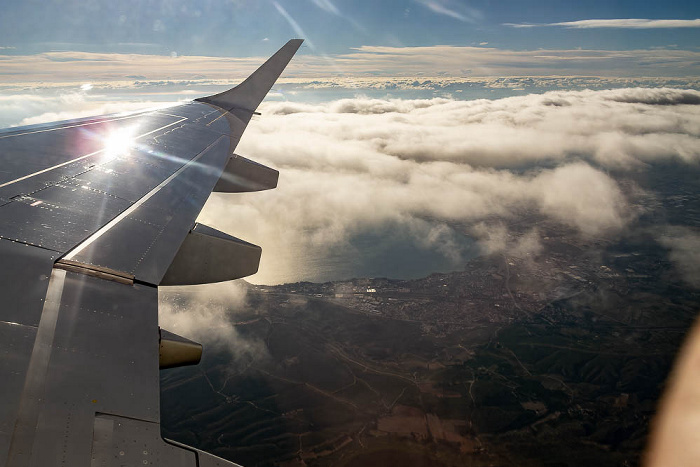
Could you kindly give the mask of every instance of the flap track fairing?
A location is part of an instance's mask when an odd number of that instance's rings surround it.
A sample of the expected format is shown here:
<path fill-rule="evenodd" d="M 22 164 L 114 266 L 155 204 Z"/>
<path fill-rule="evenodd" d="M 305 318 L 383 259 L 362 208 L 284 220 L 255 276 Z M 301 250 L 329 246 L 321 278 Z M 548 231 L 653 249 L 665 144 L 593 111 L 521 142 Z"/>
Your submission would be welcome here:
<path fill-rule="evenodd" d="M 257 272 L 262 251 L 260 247 L 244 241 L 202 224 L 196 223 L 185 239 L 168 269 L 160 284 L 164 286 L 205 284 L 233 280 L 248 276 Z"/>
<path fill-rule="evenodd" d="M 202 345 L 161 328 L 159 328 L 159 365 L 160 369 L 164 369 L 190 365 L 195 365 L 200 362 L 202 354 Z"/>
<path fill-rule="evenodd" d="M 272 189 L 276 187 L 278 182 L 279 172 L 276 170 L 241 156 L 234 154 L 228 162 L 224 170 L 213 191 L 227 193 L 234 193 L 251 192 Z"/>

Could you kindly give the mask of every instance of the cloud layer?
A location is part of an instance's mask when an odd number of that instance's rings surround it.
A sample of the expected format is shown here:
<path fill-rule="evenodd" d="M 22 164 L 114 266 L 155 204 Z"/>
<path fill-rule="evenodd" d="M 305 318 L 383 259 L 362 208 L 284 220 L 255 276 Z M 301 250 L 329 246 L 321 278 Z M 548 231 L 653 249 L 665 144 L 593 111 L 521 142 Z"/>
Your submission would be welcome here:
<path fill-rule="evenodd" d="M 503 235 L 496 220 L 514 220 L 533 213 L 572 229 L 583 237 L 605 236 L 620 231 L 635 217 L 630 196 L 609 172 L 646 171 L 650 163 L 665 161 L 696 165 L 700 156 L 700 93 L 693 91 L 636 88 L 608 91 L 554 92 L 495 100 L 455 101 L 446 99 L 408 100 L 346 99 L 325 104 L 267 103 L 261 109 L 263 116 L 250 124 L 237 152 L 281 169 L 281 179 L 277 190 L 244 195 L 213 195 L 201 216 L 203 222 L 262 245 L 264 251 L 260 274 L 252 280 L 265 283 L 305 278 L 303 271 L 314 271 L 315 262 L 339 256 L 348 260 L 363 254 L 355 240 L 371 232 L 399 232 L 419 247 L 449 256 L 458 264 L 470 253 L 459 247 L 459 238 L 466 234 L 481 240 L 483 248 L 492 252 Z M 537 241 L 529 240 L 517 249 L 537 251 Z"/>
<path fill-rule="evenodd" d="M 700 28 L 700 19 L 685 20 L 671 19 L 637 19 L 629 18 L 627 19 L 595 19 L 539 24 L 521 24 L 507 23 L 504 25 L 519 28 L 524 28 L 554 26 L 576 29 L 611 28 L 634 29 L 657 29 L 680 28 Z"/>
<path fill-rule="evenodd" d="M 303 78 L 337 76 L 348 77 L 399 76 L 487 77 L 518 76 L 582 76 L 635 77 L 696 77 L 700 75 L 699 52 L 694 50 L 661 49 L 617 50 L 578 49 L 514 50 L 494 47 L 436 45 L 415 47 L 361 46 L 347 53 L 331 55 L 299 53 L 285 72 L 286 77 Z M 25 55 L 0 55 L 2 66 L 0 84 L 64 82 L 144 80 L 244 79 L 269 57 L 250 57 L 240 58 L 197 56 L 175 56 L 64 51 Z"/>

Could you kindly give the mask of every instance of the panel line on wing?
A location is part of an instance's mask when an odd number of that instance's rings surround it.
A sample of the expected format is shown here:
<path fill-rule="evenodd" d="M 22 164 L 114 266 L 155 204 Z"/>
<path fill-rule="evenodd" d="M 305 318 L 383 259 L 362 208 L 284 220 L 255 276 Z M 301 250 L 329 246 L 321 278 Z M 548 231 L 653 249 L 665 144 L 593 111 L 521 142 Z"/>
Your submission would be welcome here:
<path fill-rule="evenodd" d="M 103 235 L 147 201 L 181 173 L 199 160 L 211 148 L 227 136 L 222 135 L 209 145 L 196 156 L 185 164 L 183 166 L 131 206 L 109 222 L 80 244 L 66 254 L 62 259 L 70 260 L 83 250 Z"/>
<path fill-rule="evenodd" d="M 234 107 L 227 110 L 220 107 L 221 114 L 210 122 L 205 125 L 210 126 L 216 122 L 220 119 L 226 117 L 227 119 L 229 115 L 236 116 L 230 112 L 233 110 L 240 110 L 244 112 L 259 116 L 262 114 L 259 112 L 243 108 L 238 108 Z"/>
<path fill-rule="evenodd" d="M 102 149 L 79 157 L 33 173 L 2 184 L 0 184 L 0 188 L 7 186 L 32 177 L 64 166 L 84 159 L 96 155 L 105 151 L 107 149 Z M 189 118 L 186 117 L 173 116 L 181 119 L 177 121 L 148 132 L 135 137 L 132 139 L 136 140 L 179 123 Z"/>
<path fill-rule="evenodd" d="M 133 285 L 135 277 L 131 274 L 105 267 L 82 263 L 81 262 L 64 259 L 60 259 L 55 263 L 54 268 L 63 269 L 67 271 L 88 275 L 102 279 L 114 281 L 127 285 Z"/>
<path fill-rule="evenodd" d="M 210 122 L 205 125 L 208 126 L 209 126 L 216 122 L 220 119 L 226 117 L 226 116 L 229 112 L 229 111 L 222 109 L 223 111 L 221 114 Z"/>

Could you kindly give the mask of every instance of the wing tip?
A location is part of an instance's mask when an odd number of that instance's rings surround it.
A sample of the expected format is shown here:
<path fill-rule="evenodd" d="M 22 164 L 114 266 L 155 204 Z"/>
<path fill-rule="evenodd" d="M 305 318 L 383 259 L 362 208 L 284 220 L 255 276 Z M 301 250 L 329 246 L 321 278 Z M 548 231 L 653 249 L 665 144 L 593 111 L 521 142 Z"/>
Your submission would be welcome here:
<path fill-rule="evenodd" d="M 264 98 L 286 67 L 300 47 L 305 39 L 291 39 L 245 80 L 237 86 L 221 93 L 196 99 L 194 100 L 216 105 L 226 110 L 234 108 L 239 108 L 253 112 Z"/>

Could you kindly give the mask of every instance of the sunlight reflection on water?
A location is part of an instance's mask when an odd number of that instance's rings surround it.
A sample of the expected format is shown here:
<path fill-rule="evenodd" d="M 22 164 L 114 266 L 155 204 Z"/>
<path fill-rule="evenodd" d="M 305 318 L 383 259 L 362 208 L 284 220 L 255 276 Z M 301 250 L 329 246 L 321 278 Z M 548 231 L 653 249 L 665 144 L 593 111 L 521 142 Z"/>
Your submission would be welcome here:
<path fill-rule="evenodd" d="M 292 248 L 287 258 L 276 258 L 265 262 L 265 249 L 263 249 L 263 262 L 258 273 L 245 279 L 251 283 L 270 285 L 302 281 L 321 282 L 361 278 L 382 277 L 394 279 L 413 279 L 423 277 L 436 272 L 449 272 L 462 270 L 466 261 L 477 256 L 479 251 L 474 241 L 466 236 L 458 238 L 458 248 L 450 258 L 435 249 L 416 244 L 407 234 L 399 232 L 394 234 L 384 233 L 367 234 L 351 239 L 350 244 L 327 251 L 311 251 Z M 275 264 L 293 264 L 295 268 L 275 268 Z"/>

